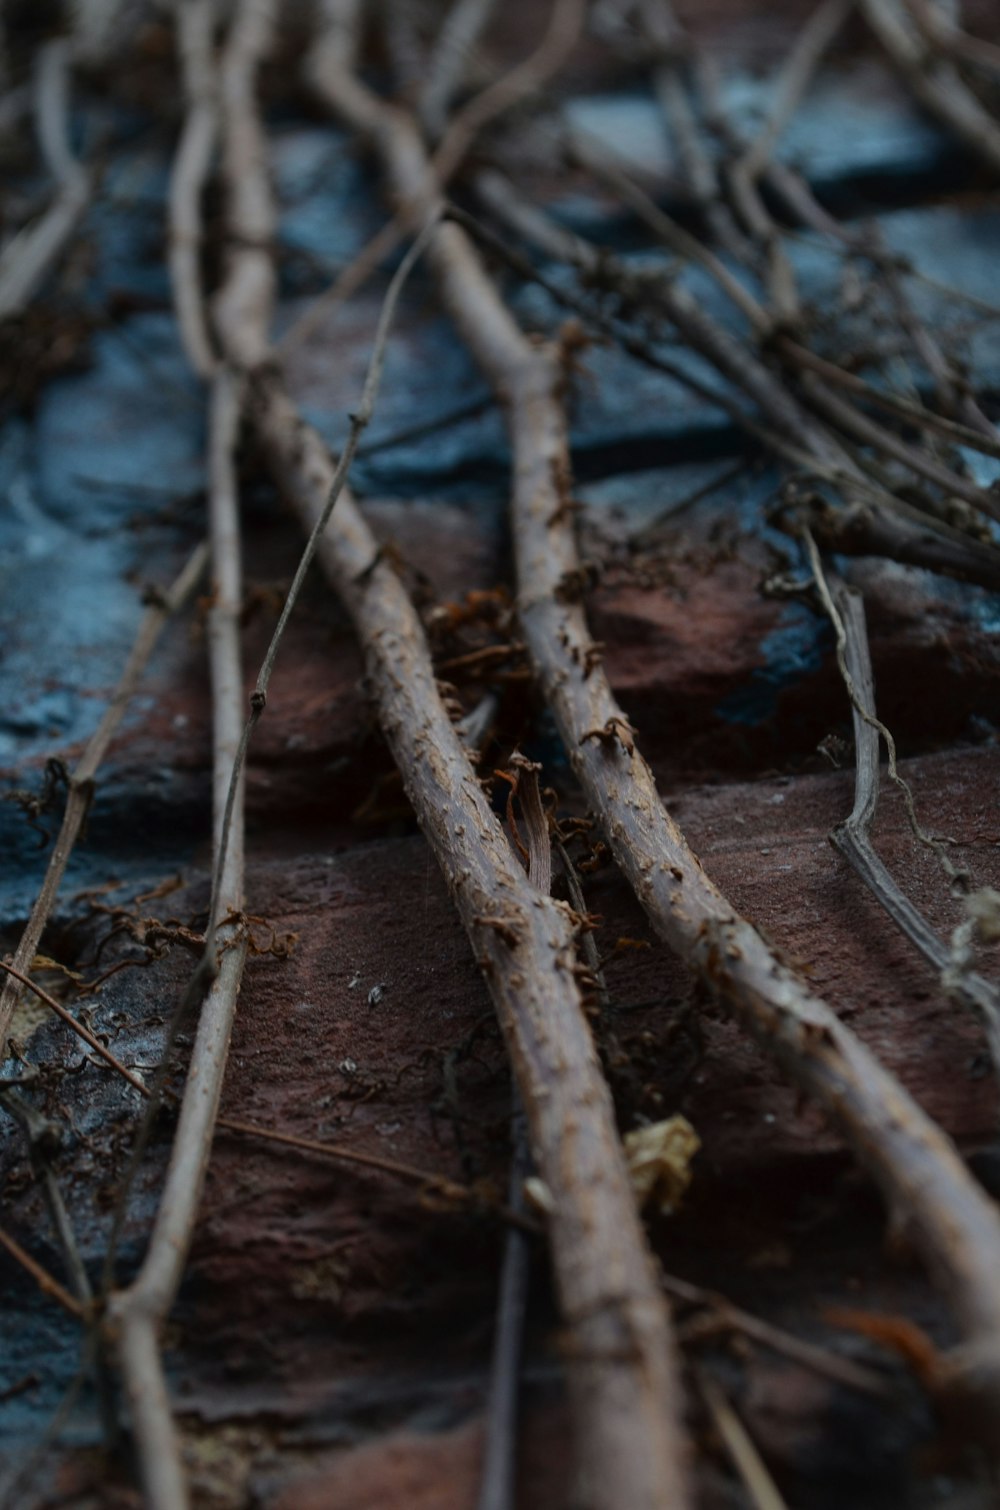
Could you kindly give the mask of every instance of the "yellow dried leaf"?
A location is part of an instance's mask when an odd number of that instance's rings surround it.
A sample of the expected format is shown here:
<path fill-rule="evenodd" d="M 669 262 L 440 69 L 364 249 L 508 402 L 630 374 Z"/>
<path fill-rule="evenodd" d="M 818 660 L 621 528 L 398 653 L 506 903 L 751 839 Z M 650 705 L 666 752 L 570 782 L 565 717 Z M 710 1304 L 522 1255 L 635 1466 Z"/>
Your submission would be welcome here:
<path fill-rule="evenodd" d="M 669 1119 L 634 1130 L 625 1136 L 624 1145 L 629 1172 L 639 1208 L 654 1202 L 661 1214 L 668 1215 L 677 1210 L 692 1178 L 690 1163 L 702 1143 L 693 1127 L 683 1115 L 675 1115 Z"/>

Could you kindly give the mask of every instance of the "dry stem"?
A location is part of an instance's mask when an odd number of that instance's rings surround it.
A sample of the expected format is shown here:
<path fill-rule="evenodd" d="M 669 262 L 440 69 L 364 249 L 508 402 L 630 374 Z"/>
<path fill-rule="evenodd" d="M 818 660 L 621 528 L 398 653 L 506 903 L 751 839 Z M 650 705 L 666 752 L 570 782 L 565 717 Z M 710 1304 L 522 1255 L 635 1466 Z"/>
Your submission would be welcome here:
<path fill-rule="evenodd" d="M 211 376 L 216 362 L 205 317 L 200 261 L 203 236 L 201 200 L 209 173 L 218 133 L 218 111 L 212 55 L 215 0 L 176 0 L 177 34 L 186 102 L 184 125 L 170 178 L 168 264 L 181 338 L 192 369 L 205 380 Z"/>
<path fill-rule="evenodd" d="M 69 85 L 71 46 L 65 38 L 45 43 L 38 55 L 35 83 L 36 129 L 43 157 L 56 183 L 56 196 L 42 216 L 12 239 L 0 257 L 0 319 L 10 317 L 30 303 L 64 249 L 88 205 L 91 193 L 90 175 L 73 156 L 69 143 Z"/>
<path fill-rule="evenodd" d="M 583 1502 L 595 1506 L 674 1507 L 686 1503 L 672 1352 L 666 1310 L 657 1291 L 615 1130 L 612 1108 L 584 1016 L 574 972 L 574 921 L 568 910 L 533 889 L 511 850 L 441 701 L 420 621 L 394 570 L 385 561 L 347 490 L 342 491 L 330 526 L 317 537 L 319 558 L 355 623 L 385 733 L 422 826 L 444 871 L 494 998 L 527 1112 L 539 1171 L 552 1195 L 550 1235 L 563 1313 L 570 1335 L 570 1380 L 576 1404 Z M 248 374 L 248 416 L 276 475 L 310 531 L 327 511 L 339 473 L 318 435 L 301 422 L 265 354 L 270 307 L 267 282 L 260 276 L 257 301 L 241 306 L 238 326 L 229 306 L 220 310 L 219 329 L 229 359 L 243 367 L 248 351 L 258 358 Z M 258 144 L 260 128 L 249 88 L 226 103 L 226 160 L 248 175 L 244 187 L 261 210 L 268 195 L 261 150 L 238 151 L 234 138 L 253 120 L 249 135 Z M 260 255 L 244 245 L 233 257 Z"/>
<path fill-rule="evenodd" d="M 664 806 L 594 651 L 581 607 L 567 600 L 566 585 L 578 580 L 579 563 L 568 512 L 570 478 L 558 354 L 532 343 L 513 322 L 466 237 L 455 224 L 439 229 L 429 251 L 448 309 L 506 409 L 514 453 L 513 509 L 520 618 L 536 672 L 590 806 L 597 812 L 616 858 L 660 935 L 704 977 L 716 995 L 762 1043 L 800 1087 L 816 1098 L 852 1143 L 896 1212 L 907 1221 L 929 1267 L 948 1294 L 967 1339 L 961 1360 L 969 1387 L 979 1392 L 994 1422 L 1000 1414 L 1000 1219 L 948 1140 L 866 1048 L 775 954 L 711 882 Z M 408 116 L 380 102 L 320 48 L 311 68 L 314 84 L 333 109 L 378 146 L 396 197 L 408 201 L 426 180 L 428 158 Z"/>
<path fill-rule="evenodd" d="M 911 793 L 896 771 L 895 751 L 891 735 L 876 715 L 874 682 L 862 596 L 836 580 L 831 585 L 824 577 L 814 543 L 808 537 L 811 559 L 824 604 L 836 632 L 838 661 L 852 707 L 856 758 L 855 800 L 851 815 L 831 833 L 831 840 L 898 927 L 940 975 L 944 975 L 951 962 L 949 947 L 904 893 L 874 849 L 870 833 L 879 797 L 879 737 L 886 738 L 892 778 L 903 785 L 909 818 L 920 841 L 938 851 L 940 846 L 924 834 L 917 822 Z M 953 994 L 983 1017 L 994 1068 L 1000 1075 L 1000 991 L 978 974 L 964 971 L 952 987 Z"/>
<path fill-rule="evenodd" d="M 69 778 L 67 803 L 43 883 L 13 957 L 11 976 L 29 971 L 44 930 L 50 918 L 68 861 L 90 808 L 96 774 L 115 735 L 162 630 L 171 615 L 184 605 L 200 580 L 207 562 L 207 546 L 199 545 L 165 594 L 155 594 L 142 620 L 122 676 L 101 721 Z M 18 984 L 10 978 L 0 993 L 0 1061 L 19 991 Z"/>
<path fill-rule="evenodd" d="M 159 1349 L 159 1334 L 180 1283 L 194 1230 L 217 1112 L 247 945 L 245 932 L 238 923 L 217 926 L 218 918 L 243 911 L 243 804 L 242 775 L 230 799 L 231 779 L 242 730 L 243 685 L 239 626 L 242 595 L 238 503 L 234 455 L 242 380 L 221 368 L 213 380 L 210 415 L 209 493 L 214 593 L 208 628 L 209 656 L 213 696 L 213 830 L 218 863 L 205 955 L 212 980 L 202 1006 L 167 1177 L 147 1253 L 139 1273 L 126 1290 L 109 1298 L 109 1327 L 116 1336 L 147 1500 L 154 1510 L 184 1510 L 188 1503 L 187 1487 Z M 269 43 L 271 10 L 268 0 L 241 0 L 223 63 L 222 96 L 231 110 L 252 93 L 254 68 Z M 270 268 L 262 272 L 251 248 L 249 267 L 234 256 L 219 301 L 239 319 L 263 289 L 269 296 Z M 254 229 L 261 227 L 260 203 L 241 185 L 240 209 Z M 223 849 L 222 839 L 227 809 L 233 813 Z M 263 149 L 251 138 L 250 153 Z"/>
<path fill-rule="evenodd" d="M 858 0 L 869 24 L 914 95 L 925 108 L 993 168 L 1000 168 L 1000 126 L 979 102 L 943 51 L 931 54 L 905 5 L 898 0 Z"/>

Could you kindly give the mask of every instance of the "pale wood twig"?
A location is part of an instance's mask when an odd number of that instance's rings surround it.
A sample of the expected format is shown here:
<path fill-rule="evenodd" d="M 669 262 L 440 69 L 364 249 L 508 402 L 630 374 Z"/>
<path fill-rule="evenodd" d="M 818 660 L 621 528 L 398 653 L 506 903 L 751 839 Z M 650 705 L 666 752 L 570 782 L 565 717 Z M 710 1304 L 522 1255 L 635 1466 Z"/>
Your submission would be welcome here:
<path fill-rule="evenodd" d="M 216 0 L 176 0 L 177 38 L 186 103 L 183 129 L 170 176 L 169 200 L 168 266 L 181 337 L 191 369 L 204 380 L 211 377 L 216 361 L 206 320 L 202 284 L 203 221 L 201 201 L 210 170 L 218 133 L 218 110 L 212 52 Z"/>
<path fill-rule="evenodd" d="M 189 1496 L 160 1353 L 159 1334 L 179 1287 L 194 1231 L 220 1098 L 230 1038 L 248 942 L 240 922 L 221 922 L 242 913 L 244 877 L 243 775 L 235 769 L 242 728 L 243 680 L 240 647 L 242 587 L 235 453 L 242 377 L 221 367 L 213 379 L 210 410 L 209 503 L 214 592 L 208 627 L 209 659 L 213 697 L 213 829 L 216 864 L 205 954 L 170 1024 L 158 1091 L 184 1008 L 202 976 L 211 980 L 202 1005 L 177 1128 L 161 1200 L 143 1264 L 127 1289 L 108 1297 L 108 1325 L 117 1343 L 147 1500 L 154 1510 L 186 1510 Z M 241 0 L 233 21 L 222 69 L 222 100 L 231 111 L 252 95 L 254 70 L 270 44 L 272 16 L 271 0 Z M 270 282 L 270 270 L 232 258 L 218 303 L 240 317 Z M 261 206 L 250 185 L 241 191 L 240 208 L 255 231 L 261 226 Z M 152 1097 L 140 1138 L 140 1148 L 158 1097 Z M 252 135 L 245 149 L 253 156 L 262 146 Z"/>
<path fill-rule="evenodd" d="M 218 953 L 214 974 L 202 1006 L 166 1180 L 143 1265 L 128 1288 L 109 1297 L 108 1322 L 122 1367 L 147 1501 L 156 1510 L 184 1510 L 188 1503 L 184 1472 L 159 1350 L 159 1333 L 179 1286 L 194 1230 L 217 1111 L 247 944 L 245 930 L 236 922 L 208 929 L 209 948 Z M 238 413 L 234 379 L 223 369 L 214 378 L 212 401 L 210 506 L 215 594 L 209 620 L 209 653 L 213 693 L 213 775 L 214 829 L 218 853 L 223 814 L 242 723 L 242 672 L 239 653 L 240 577 L 235 471 L 232 454 Z M 225 913 L 239 914 L 243 906 L 242 784 L 220 874 L 216 905 Z M 175 1012 L 164 1062 L 180 1015 Z"/>
<path fill-rule="evenodd" d="M 593 1505 L 655 1507 L 686 1504 L 685 1476 L 677 1424 L 677 1389 L 667 1315 L 655 1286 L 614 1123 L 610 1098 L 598 1064 L 574 976 L 574 920 L 568 910 L 536 891 L 515 859 L 442 703 L 421 623 L 396 573 L 384 560 L 346 488 L 330 524 L 317 538 L 318 556 L 355 624 L 383 729 L 419 819 L 447 879 L 493 996 L 527 1114 L 539 1173 L 550 1194 L 549 1232 L 562 1311 L 570 1338 L 569 1375 L 579 1428 L 581 1462 Z M 330 497 L 338 469 L 317 434 L 297 416 L 273 364 L 262 362 L 252 376 L 247 413 L 271 466 L 307 529 L 313 531 Z M 268 314 L 258 308 L 258 341 Z"/>
<path fill-rule="evenodd" d="M 69 85 L 72 50 L 69 40 L 61 38 L 45 43 L 38 54 L 35 81 L 36 129 L 43 157 L 57 187 L 54 199 L 39 219 L 24 228 L 7 245 L 0 256 L 0 320 L 16 314 L 31 301 L 64 250 L 89 203 L 92 191 L 91 174 L 76 160 L 69 145 Z"/>
<path fill-rule="evenodd" d="M 492 121 L 541 88 L 561 64 L 579 36 L 587 0 L 555 0 L 549 24 L 538 48 L 525 60 L 478 93 L 452 117 L 434 153 L 428 173 L 426 188 L 447 183 L 460 167 L 478 134 Z M 379 264 L 399 246 L 412 222 L 420 195 L 398 206 L 394 214 L 327 290 L 287 329 L 278 345 L 283 359 L 322 323 L 335 307 L 357 292 Z M 324 66 L 320 48 L 337 61 L 337 66 L 350 72 L 353 54 L 344 52 L 344 0 L 319 0 L 322 20 L 321 42 L 311 56 L 320 70 Z"/>
<path fill-rule="evenodd" d="M 721 1389 L 704 1369 L 697 1369 L 695 1375 L 698 1387 L 715 1428 L 752 1503 L 759 1510 L 787 1510 L 786 1503 L 744 1425 Z"/>
<path fill-rule="evenodd" d="M 427 63 L 425 80 L 418 106 L 423 127 L 432 141 L 438 139 L 446 127 L 452 99 L 460 86 L 469 56 L 487 25 L 496 6 L 496 0 L 454 0 L 438 35 L 434 49 Z"/>

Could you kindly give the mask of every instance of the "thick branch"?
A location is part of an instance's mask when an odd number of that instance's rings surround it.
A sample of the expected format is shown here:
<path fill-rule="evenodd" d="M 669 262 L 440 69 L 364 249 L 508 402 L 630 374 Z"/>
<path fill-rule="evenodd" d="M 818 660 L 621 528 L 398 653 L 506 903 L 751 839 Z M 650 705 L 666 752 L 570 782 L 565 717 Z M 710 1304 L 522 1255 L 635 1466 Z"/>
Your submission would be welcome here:
<path fill-rule="evenodd" d="M 865 1047 L 774 953 L 711 882 L 659 798 L 652 776 L 596 657 L 582 609 L 568 600 L 580 566 L 569 519 L 569 467 L 558 363 L 552 351 L 534 345 L 513 322 L 464 234 L 453 223 L 439 229 L 429 251 L 449 310 L 487 377 L 505 404 L 514 452 L 513 508 L 520 617 L 535 669 L 589 803 L 599 816 L 616 858 L 660 935 L 685 959 L 800 1086 L 819 1101 L 853 1144 L 894 1208 L 905 1217 L 928 1264 L 948 1294 L 968 1339 L 964 1362 L 976 1365 L 970 1384 L 981 1391 L 995 1420 L 1000 1413 L 1000 1220 L 947 1139 Z M 321 51 L 314 56 L 313 82 L 334 110 L 376 142 L 396 197 L 407 198 L 426 175 L 426 154 L 410 119 L 380 102 Z"/>
<path fill-rule="evenodd" d="M 656 1284 L 615 1130 L 613 1108 L 597 1060 L 575 977 L 575 921 L 569 910 L 533 888 L 507 842 L 442 703 L 419 617 L 391 565 L 381 561 L 376 543 L 346 489 L 329 526 L 318 538 L 319 559 L 354 621 L 384 731 L 421 824 L 442 868 L 496 1004 L 529 1122 L 536 1163 L 552 1198 L 549 1229 L 562 1312 L 569 1332 L 569 1371 L 577 1421 L 582 1503 L 603 1510 L 622 1504 L 650 1509 L 687 1503 L 674 1365 L 666 1310 Z M 229 362 L 249 369 L 247 415 L 275 474 L 308 530 L 323 516 L 338 472 L 323 442 L 296 414 L 273 363 L 257 359 L 266 353 L 271 285 L 260 266 L 247 269 L 239 284 L 257 295 L 243 304 L 219 303 L 217 324 Z M 258 243 L 233 249 L 234 281 L 241 258 L 260 258 L 259 245 L 267 244 L 270 210 L 259 123 L 249 152 L 231 140 L 245 110 L 256 111 L 248 91 L 242 90 L 225 112 L 225 162 L 245 175 L 241 188 L 262 218 Z"/>

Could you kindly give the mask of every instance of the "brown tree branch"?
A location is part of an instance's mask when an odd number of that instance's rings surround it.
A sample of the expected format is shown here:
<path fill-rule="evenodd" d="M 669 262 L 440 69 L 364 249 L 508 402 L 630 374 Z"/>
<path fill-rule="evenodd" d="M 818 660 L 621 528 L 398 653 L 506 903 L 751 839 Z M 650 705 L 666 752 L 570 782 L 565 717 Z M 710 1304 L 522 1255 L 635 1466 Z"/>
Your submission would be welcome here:
<path fill-rule="evenodd" d="M 567 598 L 566 585 L 578 580 L 579 561 L 568 516 L 569 469 L 558 354 L 532 343 L 513 322 L 462 230 L 450 223 L 438 230 L 429 252 L 447 307 L 506 410 L 514 454 L 513 510 L 520 618 L 535 670 L 589 804 L 599 817 L 616 859 L 657 930 L 802 1088 L 818 1100 L 849 1140 L 895 1210 L 908 1222 L 921 1253 L 948 1295 L 967 1340 L 957 1361 L 967 1386 L 979 1394 L 994 1423 L 1000 1419 L 1000 1218 L 947 1139 L 865 1047 L 778 957 L 714 886 L 660 800 L 650 771 L 595 657 L 583 610 Z M 406 114 L 383 104 L 321 48 L 314 53 L 310 76 L 323 100 L 378 147 L 395 197 L 407 201 L 426 180 L 427 158 L 417 131 Z"/>
<path fill-rule="evenodd" d="M 365 522 L 345 489 L 330 525 L 318 538 L 319 559 L 354 621 L 385 733 L 418 817 L 446 877 L 493 996 L 524 1102 L 541 1177 L 552 1195 L 549 1231 L 563 1316 L 570 1335 L 570 1385 L 575 1403 L 584 1503 L 595 1506 L 675 1507 L 686 1503 L 673 1355 L 665 1306 L 658 1294 L 615 1129 L 612 1106 L 595 1054 L 574 974 L 574 919 L 566 908 L 535 891 L 513 855 L 442 703 L 420 621 L 392 566 L 382 560 Z M 324 516 L 339 472 L 317 434 L 300 421 L 267 354 L 271 283 L 258 270 L 255 300 L 219 307 L 218 327 L 229 361 L 247 370 L 247 414 L 275 474 L 308 530 Z M 244 174 L 243 189 L 261 211 L 268 195 L 256 106 L 248 87 L 226 101 L 224 161 Z M 251 119 L 252 153 L 233 141 Z M 244 242 L 232 258 L 260 256 Z M 270 244 L 266 232 L 254 245 Z"/>

